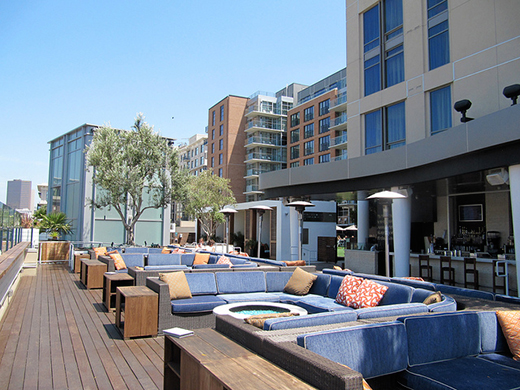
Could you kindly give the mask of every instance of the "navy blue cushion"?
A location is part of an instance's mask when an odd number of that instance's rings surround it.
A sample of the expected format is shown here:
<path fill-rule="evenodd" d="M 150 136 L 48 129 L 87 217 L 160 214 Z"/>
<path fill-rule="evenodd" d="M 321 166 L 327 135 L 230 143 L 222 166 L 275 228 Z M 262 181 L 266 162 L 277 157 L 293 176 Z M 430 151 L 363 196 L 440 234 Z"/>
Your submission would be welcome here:
<path fill-rule="evenodd" d="M 170 270 L 186 270 L 190 269 L 187 266 L 183 265 L 149 265 L 144 267 L 145 270 L 152 270 L 157 271 L 166 272 Z"/>
<path fill-rule="evenodd" d="M 351 271 L 342 270 L 338 270 L 326 268 L 321 271 L 325 274 L 335 275 L 340 276 L 351 275 L 354 273 Z"/>
<path fill-rule="evenodd" d="M 505 295 L 500 294 L 496 294 L 495 296 L 495 300 L 498 301 L 511 303 L 520 305 L 520 297 L 516 297 Z"/>
<path fill-rule="evenodd" d="M 284 271 L 284 272 L 265 272 L 267 291 L 270 292 L 283 292 L 285 286 L 293 273 Z"/>
<path fill-rule="evenodd" d="M 148 248 L 148 253 L 151 254 L 161 254 L 163 249 L 164 248 Z"/>
<path fill-rule="evenodd" d="M 394 277 L 390 279 L 393 282 L 402 284 L 410 286 L 416 288 L 427 289 L 425 290 L 435 291 L 435 284 L 429 282 L 410 279 L 407 279 L 398 277 Z"/>
<path fill-rule="evenodd" d="M 317 278 L 313 283 L 310 290 L 309 289 L 309 294 L 315 294 L 320 295 L 326 297 L 330 284 L 331 277 L 330 275 L 322 274 L 316 274 Z"/>
<path fill-rule="evenodd" d="M 181 264 L 189 266 L 192 266 L 195 256 L 195 253 L 184 253 L 182 254 L 181 255 Z"/>
<path fill-rule="evenodd" d="M 409 286 L 378 280 L 374 280 L 374 282 L 388 287 L 387 291 L 384 294 L 378 305 L 379 306 L 398 304 L 409 303 L 411 300 L 412 294 L 414 289 Z"/>
<path fill-rule="evenodd" d="M 425 316 L 405 317 L 397 320 L 404 322 L 407 332 L 409 365 L 412 366 L 468 356 L 475 356 L 479 354 L 481 345 L 480 334 L 480 323 L 478 315 L 473 312 L 456 312 L 454 313 L 442 313 Z"/>
<path fill-rule="evenodd" d="M 144 267 L 144 254 L 140 253 L 132 253 L 128 254 L 126 253 L 121 254 L 121 255 L 125 263 L 126 267 L 139 266 Z"/>
<path fill-rule="evenodd" d="M 255 292 L 266 292 L 266 281 L 264 272 L 244 272 L 240 271 L 238 272 L 216 272 L 216 276 L 219 295 L 220 294 L 248 293 Z"/>
<path fill-rule="evenodd" d="M 217 296 L 213 295 L 200 295 L 198 296 L 193 296 L 192 298 L 173 300 L 171 301 L 172 311 L 174 313 L 190 313 L 205 312 L 212 311 L 216 307 L 227 303 L 224 300 Z"/>
<path fill-rule="evenodd" d="M 483 359 L 489 361 L 508 367 L 513 368 L 517 370 L 520 370 L 520 361 L 513 360 L 512 355 L 508 354 L 489 353 L 487 354 L 482 354 L 477 357 L 479 359 Z"/>
<path fill-rule="evenodd" d="M 338 311 L 351 310 L 355 310 L 353 309 L 337 303 L 332 299 L 324 297 L 318 296 L 305 296 L 301 299 L 292 302 L 288 299 L 280 298 L 280 302 L 285 303 L 292 303 L 297 305 L 305 309 L 310 313 L 316 313 Z"/>
<path fill-rule="evenodd" d="M 147 264 L 148 265 L 181 265 L 181 259 L 180 254 L 168 254 L 154 253 L 148 255 Z"/>
<path fill-rule="evenodd" d="M 446 285 L 440 284 L 436 284 L 435 287 L 437 291 L 441 291 L 444 294 L 452 294 L 470 297 L 490 300 L 494 300 L 494 293 L 479 290 L 465 289 L 465 288 Z"/>
<path fill-rule="evenodd" d="M 225 256 L 228 257 L 233 265 L 238 265 L 252 263 L 248 260 L 247 260 L 243 257 L 239 258 L 235 257 L 231 257 Z M 255 265 L 256 267 L 256 262 Z"/>
<path fill-rule="evenodd" d="M 301 346 L 331 360 L 347 366 L 356 371 L 360 372 L 364 378 L 368 379 L 405 370 L 407 366 L 407 352 L 408 348 L 405 328 L 403 324 L 398 322 L 365 325 L 297 336 L 297 343 Z"/>
<path fill-rule="evenodd" d="M 343 276 L 331 275 L 331 277 L 328 292 L 328 297 L 335 299 L 337 295 L 339 289 L 343 280 Z"/>
<path fill-rule="evenodd" d="M 426 298 L 435 293 L 433 291 L 420 288 L 415 288 L 413 291 L 412 297 L 411 298 L 411 302 L 418 302 L 422 303 Z"/>
<path fill-rule="evenodd" d="M 230 268 L 230 265 L 228 264 L 211 264 L 207 263 L 209 264 L 197 264 L 192 266 L 193 269 L 215 269 Z"/>
<path fill-rule="evenodd" d="M 496 315 L 495 311 L 489 311 L 485 312 L 477 312 L 480 321 L 481 343 L 481 351 L 484 353 L 490 353 L 494 352 L 509 353 L 509 348 Z"/>
<path fill-rule="evenodd" d="M 252 262 L 245 262 L 247 263 L 239 264 L 234 264 L 230 267 L 233 268 L 256 268 L 257 266 L 257 264 Z"/>
<path fill-rule="evenodd" d="M 388 277 L 379 275 L 362 273 L 353 273 L 353 276 L 361 277 L 361 278 L 373 280 L 377 282 L 377 281 L 381 281 L 390 282 L 392 278 Z"/>
<path fill-rule="evenodd" d="M 138 253 L 147 254 L 148 252 L 148 248 L 144 247 L 128 247 L 124 248 L 124 253 L 130 254 L 134 254 Z"/>
<path fill-rule="evenodd" d="M 207 272 L 203 273 L 187 273 L 186 276 L 192 295 L 203 295 L 208 294 L 217 295 L 217 288 L 216 284 L 215 275 L 213 272 Z"/>
<path fill-rule="evenodd" d="M 357 313 L 353 310 L 343 310 L 345 311 L 319 313 L 311 315 L 287 317 L 273 318 L 269 319 L 264 322 L 264 330 L 269 330 L 292 329 L 296 328 L 332 324 L 355 321 L 357 320 Z"/>
<path fill-rule="evenodd" d="M 406 303 L 402 304 L 398 304 L 357 309 L 358 319 L 379 318 L 393 316 L 407 315 L 411 314 L 424 313 L 428 313 L 428 307 L 421 303 Z"/>
<path fill-rule="evenodd" d="M 514 389 L 518 389 L 520 381 L 520 370 L 511 369 L 486 360 L 474 357 L 464 357 L 466 358 L 453 359 L 430 364 L 414 366 L 399 374 L 399 382 L 408 388 L 426 390 L 439 390 L 443 389 L 450 390 L 501 389 L 499 390 Z"/>

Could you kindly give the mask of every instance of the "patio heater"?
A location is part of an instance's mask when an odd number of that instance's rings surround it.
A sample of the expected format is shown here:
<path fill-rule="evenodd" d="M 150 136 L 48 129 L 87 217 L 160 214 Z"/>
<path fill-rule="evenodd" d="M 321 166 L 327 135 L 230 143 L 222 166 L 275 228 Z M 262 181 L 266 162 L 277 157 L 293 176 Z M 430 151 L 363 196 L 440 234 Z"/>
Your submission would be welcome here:
<path fill-rule="evenodd" d="M 302 260 L 302 244 L 303 222 L 303 213 L 307 207 L 314 207 L 315 205 L 309 202 L 303 201 L 294 201 L 292 202 L 287 204 L 287 206 L 294 207 L 298 213 L 299 226 L 298 243 L 298 260 Z"/>
<path fill-rule="evenodd" d="M 258 218 L 257 240 L 257 258 L 260 258 L 261 234 L 262 226 L 264 212 L 268 210 L 272 210 L 272 208 L 268 206 L 262 205 L 258 205 L 250 208 L 251 209 L 256 211 Z"/>
<path fill-rule="evenodd" d="M 400 193 L 391 191 L 381 191 L 370 196 L 366 199 L 375 199 L 379 201 L 382 205 L 383 209 L 383 213 L 385 236 L 385 275 L 390 278 L 390 272 L 389 249 L 389 228 L 388 224 L 389 216 L 389 209 L 388 207 L 391 203 L 393 199 L 397 199 L 406 198 L 406 196 Z"/>
<path fill-rule="evenodd" d="M 225 227 L 225 245 L 226 245 L 224 254 L 228 252 L 229 226 L 229 219 L 231 215 L 237 213 L 237 210 L 234 209 L 229 207 L 226 207 L 218 211 L 223 214 L 224 214 L 226 220 Z"/>

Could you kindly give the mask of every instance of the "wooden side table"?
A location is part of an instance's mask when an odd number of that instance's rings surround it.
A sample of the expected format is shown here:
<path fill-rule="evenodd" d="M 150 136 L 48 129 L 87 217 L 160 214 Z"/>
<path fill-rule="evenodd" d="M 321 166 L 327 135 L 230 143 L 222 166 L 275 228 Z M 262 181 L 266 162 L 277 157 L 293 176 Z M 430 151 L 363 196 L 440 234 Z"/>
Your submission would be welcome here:
<path fill-rule="evenodd" d="M 116 291 L 117 287 L 130 286 L 134 286 L 134 278 L 126 273 L 109 273 L 107 271 L 104 275 L 103 284 L 103 302 L 105 306 L 109 312 L 115 311 L 116 305 Z"/>
<path fill-rule="evenodd" d="M 107 269 L 107 265 L 104 263 L 97 260 L 81 260 L 81 264 L 80 279 L 83 284 L 88 288 L 86 289 L 103 288 L 103 276 Z"/>
<path fill-rule="evenodd" d="M 309 385 L 258 355 L 227 338 L 213 329 L 196 329 L 194 335 L 181 338 L 176 338 L 165 334 L 164 361 L 164 389 L 201 390 L 240 390 L 244 389 L 253 390 L 276 390 L 283 389 L 300 390 L 315 389 Z"/>
<path fill-rule="evenodd" d="M 76 273 L 80 273 L 81 267 L 81 259 L 90 259 L 90 255 L 88 254 L 78 254 L 74 255 L 74 272 Z"/>
<path fill-rule="evenodd" d="M 130 286 L 126 287 L 116 287 L 116 316 L 115 321 L 116 325 L 120 330 L 124 339 L 132 337 L 156 336 L 158 332 L 158 294 L 145 286 Z M 124 312 L 124 321 L 121 317 Z"/>

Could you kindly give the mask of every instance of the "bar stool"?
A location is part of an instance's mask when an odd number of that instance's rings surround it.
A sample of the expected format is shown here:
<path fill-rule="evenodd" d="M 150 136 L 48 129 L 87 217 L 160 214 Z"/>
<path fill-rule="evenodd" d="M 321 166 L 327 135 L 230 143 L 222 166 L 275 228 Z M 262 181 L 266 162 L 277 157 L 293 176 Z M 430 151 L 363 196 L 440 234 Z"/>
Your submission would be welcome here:
<path fill-rule="evenodd" d="M 419 276 L 426 281 L 432 282 L 432 267 L 429 262 L 429 255 L 419 255 Z M 423 273 L 423 271 L 426 271 L 426 274 Z"/>
<path fill-rule="evenodd" d="M 506 290 L 506 279 L 508 275 L 506 271 L 506 263 L 505 261 L 493 260 L 493 268 L 492 272 L 493 278 L 493 292 L 496 293 L 498 289 L 499 290 L 503 291 L 504 296 L 505 295 L 509 294 Z M 497 278 L 499 277 L 504 278 L 504 284 L 498 284 L 497 282 Z"/>
<path fill-rule="evenodd" d="M 441 284 L 449 284 L 453 286 L 455 285 L 455 271 L 451 264 L 451 256 L 440 256 L 440 268 Z M 449 273 L 447 277 L 445 277 L 445 272 Z M 447 266 L 444 265 L 447 264 Z"/>
<path fill-rule="evenodd" d="M 468 289 L 468 285 L 472 287 L 473 289 L 478 290 L 479 288 L 479 276 L 478 271 L 476 268 L 477 263 L 477 259 L 475 258 L 464 258 L 464 287 Z M 473 276 L 472 282 L 468 280 L 468 275 L 470 275 L 471 273 Z"/>

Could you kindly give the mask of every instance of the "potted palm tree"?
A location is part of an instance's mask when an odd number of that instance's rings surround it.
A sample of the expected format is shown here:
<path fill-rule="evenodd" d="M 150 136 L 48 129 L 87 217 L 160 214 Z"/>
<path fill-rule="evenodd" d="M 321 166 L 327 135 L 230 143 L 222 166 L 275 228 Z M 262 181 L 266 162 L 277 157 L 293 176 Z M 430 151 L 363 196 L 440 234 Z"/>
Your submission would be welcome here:
<path fill-rule="evenodd" d="M 60 236 L 64 234 L 68 234 L 72 232 L 72 227 L 70 223 L 67 219 L 66 213 L 60 212 L 55 213 L 47 214 L 42 217 L 41 228 L 45 229 L 49 236 L 51 240 L 58 240 Z"/>

